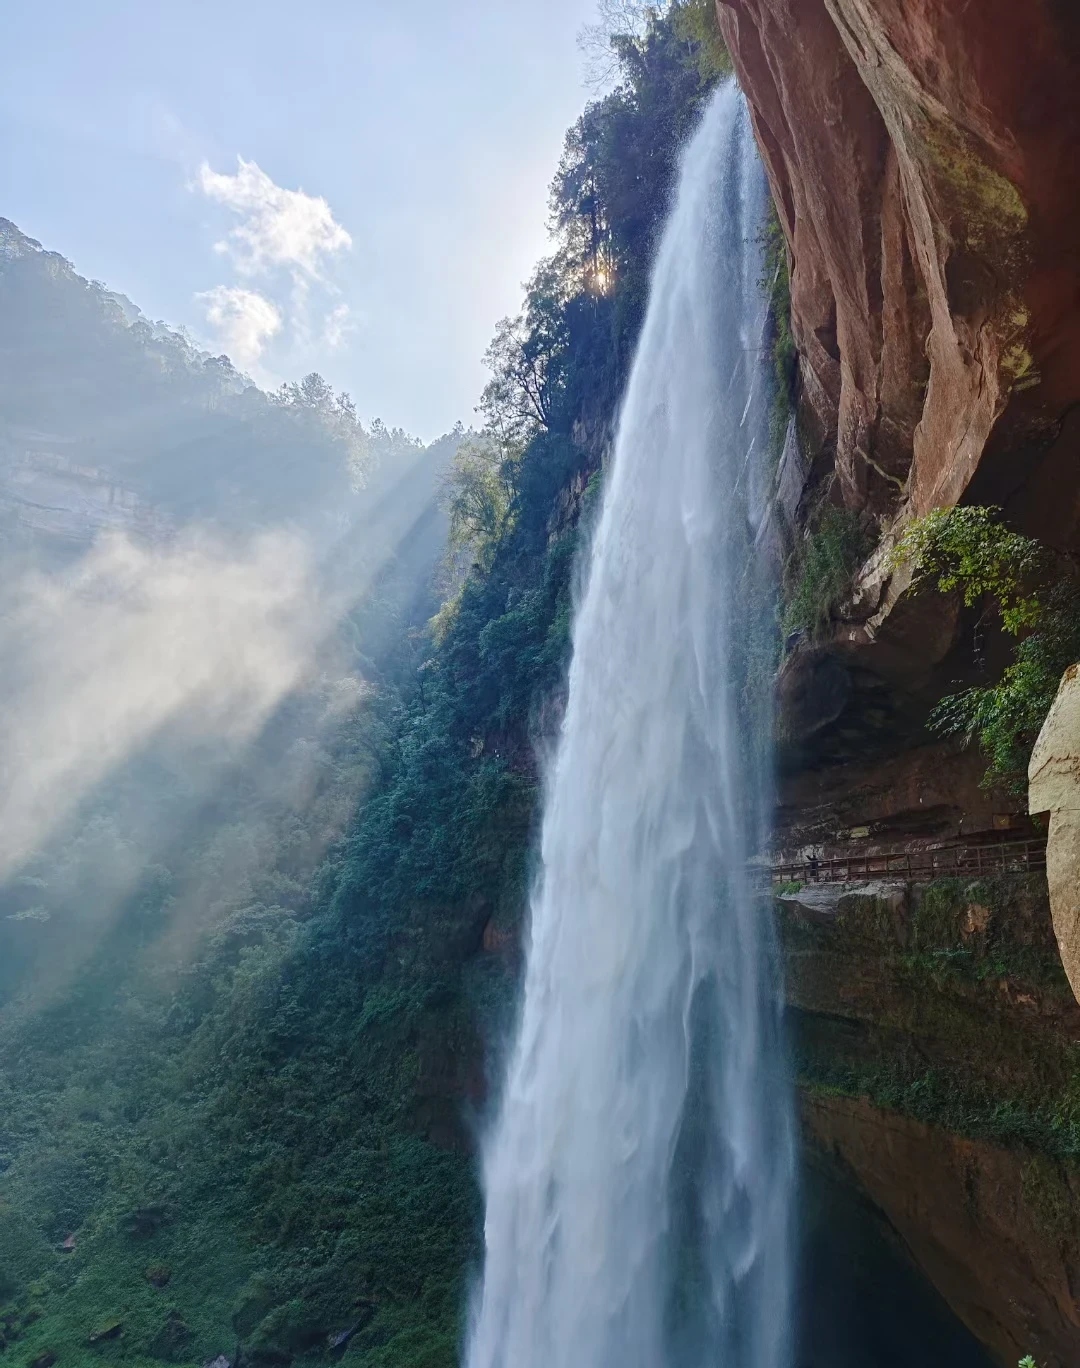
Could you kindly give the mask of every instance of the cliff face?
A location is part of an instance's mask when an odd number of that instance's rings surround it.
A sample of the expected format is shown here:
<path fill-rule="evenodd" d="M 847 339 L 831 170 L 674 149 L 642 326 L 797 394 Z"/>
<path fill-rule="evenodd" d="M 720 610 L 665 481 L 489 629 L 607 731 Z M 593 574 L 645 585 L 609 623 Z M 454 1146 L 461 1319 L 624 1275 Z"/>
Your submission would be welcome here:
<path fill-rule="evenodd" d="M 1044 882 L 1036 876 L 1013 876 L 974 883 L 951 879 L 920 887 L 895 883 L 806 888 L 777 898 L 806 1140 L 860 1185 L 956 1314 L 1004 1366 L 1031 1352 L 1043 1368 L 1064 1368 L 1075 1361 L 1080 1337 L 1080 1223 L 1077 1218 L 1080 1175 L 1075 1158 L 1078 1136 L 1073 1055 L 1080 1014 L 1057 960 Z"/>
<path fill-rule="evenodd" d="M 858 1173 L 863 1188 L 879 1206 L 943 1296 L 982 1343 L 1008 1368 L 1032 1351 L 1041 1365 L 1069 1365 L 1080 1333 L 1074 1290 L 1077 1269 L 1075 1239 L 1062 1214 L 1076 1201 L 1076 1190 L 1054 1165 L 1040 1167 L 1016 1151 L 925 1124 L 895 1111 L 881 1109 L 864 1099 L 819 1095 L 803 1099 L 803 1122 L 809 1138 L 844 1169 Z"/>
<path fill-rule="evenodd" d="M 1079 478 L 1072 469 L 1078 436 L 1068 414 L 1080 396 L 1080 255 L 1077 248 L 1080 12 L 1066 0 L 990 0 L 971 6 L 947 0 L 717 0 L 720 18 L 751 112 L 792 256 L 792 323 L 805 395 L 825 444 L 835 444 L 835 468 L 846 504 L 888 514 L 904 503 L 916 514 L 961 500 L 978 476 L 1001 502 L 1023 491 L 1040 516 L 1042 534 L 1067 543 L 1077 535 Z M 1048 479 L 1059 489 L 1052 514 L 1034 493 Z"/>
<path fill-rule="evenodd" d="M 34 539 L 51 547 L 73 550 L 83 550 L 98 534 L 120 532 L 150 543 L 162 541 L 172 532 L 170 521 L 162 512 L 114 480 L 107 470 L 74 463 L 61 451 L 52 450 L 48 435 L 33 433 L 14 440 L 0 436 L 0 527 L 11 536 Z"/>
<path fill-rule="evenodd" d="M 807 479 L 790 520 L 796 531 L 821 493 L 853 510 L 885 545 L 905 519 L 960 502 L 1002 504 L 1013 525 L 1064 550 L 1080 550 L 1080 10 L 1071 0 L 716 0 L 722 30 L 747 99 L 788 247 Z M 1028 1352 L 1052 1366 L 1073 1362 L 1080 1339 L 1080 1232 L 1076 1225 L 1076 1007 L 1057 966 L 1044 882 L 1037 889 L 949 887 L 840 892 L 829 909 L 798 898 L 781 909 L 807 1137 L 857 1180 L 955 1311 L 1003 1365 Z M 980 758 L 928 742 L 926 709 L 973 668 L 967 643 L 975 622 L 956 602 L 930 595 L 913 598 L 879 551 L 861 569 L 854 597 L 817 641 L 796 644 L 778 681 L 784 771 L 776 840 L 790 850 L 858 839 L 896 844 L 988 829 L 1003 817 L 1000 799 L 979 790 Z"/>

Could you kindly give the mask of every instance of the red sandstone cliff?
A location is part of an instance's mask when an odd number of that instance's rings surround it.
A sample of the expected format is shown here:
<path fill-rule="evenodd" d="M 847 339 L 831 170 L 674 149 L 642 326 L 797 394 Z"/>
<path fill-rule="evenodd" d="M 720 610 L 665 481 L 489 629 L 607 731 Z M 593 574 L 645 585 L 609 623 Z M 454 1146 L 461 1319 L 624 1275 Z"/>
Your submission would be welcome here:
<path fill-rule="evenodd" d="M 747 98 L 790 252 L 793 333 L 799 352 L 800 406 L 815 471 L 835 470 L 832 492 L 886 536 L 899 520 L 962 501 L 1002 504 L 1021 530 L 1080 552 L 1080 1 L 1067 0 L 716 0 L 721 27 Z M 826 840 L 846 827 L 939 836 L 989 820 L 974 758 L 929 745 L 921 719 L 963 668 L 959 606 L 929 596 L 914 600 L 872 560 L 864 570 L 849 612 L 821 642 L 801 642 L 785 663 L 778 696 L 789 754 L 777 822 L 781 845 Z M 1080 1305 L 1074 1284 L 1080 1251 L 1071 1194 L 1040 1213 L 1033 1175 L 1058 1169 L 1033 1152 L 995 1150 L 854 1101 L 807 1098 L 807 1125 L 817 1143 L 841 1157 L 960 1316 L 1005 1364 L 1026 1349 L 1048 1364 L 1071 1364 L 1080 1354 Z M 795 1002 L 810 1023 L 845 1021 L 847 1049 L 859 1031 L 879 1033 L 882 1060 L 899 1050 L 970 1085 L 978 1058 L 1002 1076 L 1023 1022 L 1009 1020 L 991 1041 L 994 1010 L 963 988 L 913 990 L 897 1021 L 887 1014 L 888 957 L 869 971 L 865 1020 L 854 1007 L 856 949 L 841 935 L 818 1003 Z M 920 1023 L 911 1044 L 896 1046 L 899 1019 Z M 1050 1068 L 1055 1050 L 1039 1046 L 1026 1069 Z M 788 970 L 797 1000 L 800 981 L 798 956 Z M 982 1052 L 962 1055 L 966 1030 Z M 829 1067 L 844 1050 L 832 1040 Z"/>
<path fill-rule="evenodd" d="M 834 442 L 837 475 L 847 504 L 886 513 L 907 502 L 915 513 L 961 500 L 978 474 L 999 501 L 1018 495 L 1038 511 L 1039 531 L 1058 541 L 1074 541 L 1080 528 L 1080 423 L 1070 412 L 1080 395 L 1080 8 L 1073 0 L 813 0 L 717 0 L 721 25 L 747 96 L 791 252 L 793 320 L 805 396 L 827 444 Z"/>
<path fill-rule="evenodd" d="M 1002 504 L 1021 530 L 1080 552 L 1080 4 L 1067 0 L 783 0 L 717 0 L 720 23 L 747 98 L 789 247 L 793 332 L 799 351 L 802 412 L 816 471 L 835 469 L 832 496 L 863 512 L 885 537 L 901 519 L 960 501 Z M 922 726 L 928 708 L 967 668 L 955 649 L 965 627 L 955 605 L 929 596 L 913 603 L 876 558 L 863 570 L 852 606 L 827 640 L 798 646 L 781 679 L 781 713 L 793 747 L 792 768 L 857 764 L 927 742 Z M 949 818 L 955 826 L 970 818 L 978 793 L 971 785 Z"/>

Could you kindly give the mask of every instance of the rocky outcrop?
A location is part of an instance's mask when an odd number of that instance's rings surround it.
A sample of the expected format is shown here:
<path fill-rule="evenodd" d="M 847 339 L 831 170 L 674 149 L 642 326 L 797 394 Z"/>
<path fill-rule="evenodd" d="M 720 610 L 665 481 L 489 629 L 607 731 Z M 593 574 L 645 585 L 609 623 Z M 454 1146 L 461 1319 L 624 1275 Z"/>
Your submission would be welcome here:
<path fill-rule="evenodd" d="M 1080 1267 L 1076 1255 L 1073 1209 L 1080 1200 L 1080 1185 L 1057 1165 L 981 1141 L 961 1137 L 859 1099 L 811 1093 L 802 1098 L 803 1125 L 809 1141 L 839 1161 L 851 1173 L 882 1212 L 951 1307 L 1002 1364 L 1012 1365 L 1029 1352 L 1046 1368 L 1065 1368 L 1075 1362 L 1080 1336 L 1080 1312 L 1074 1290 Z"/>
<path fill-rule="evenodd" d="M 1076 996 L 1080 1002 L 1080 665 L 1073 665 L 1066 671 L 1053 704 L 1034 747 L 1029 766 L 1029 806 L 1032 813 L 1050 813 L 1047 849 L 1047 873 L 1053 922 L 1064 967 Z"/>
<path fill-rule="evenodd" d="M 841 1167 L 885 1217 L 951 1309 L 1004 1366 L 1031 1352 L 1042 1368 L 1064 1368 L 1075 1363 L 1080 1329 L 1080 1177 L 1075 1161 L 1074 1054 L 1080 1015 L 1057 961 L 1043 882 L 1034 875 L 977 881 L 947 880 L 920 886 L 889 882 L 803 888 L 776 898 L 786 963 L 786 984 L 807 1142 Z"/>
<path fill-rule="evenodd" d="M 1055 471 L 1067 481 L 1042 532 L 1067 543 L 1080 527 L 1076 465 L 1077 435 L 1067 417 L 1080 396 L 1080 255 L 1075 246 L 1080 190 L 1079 10 L 1061 0 L 960 5 L 948 0 L 717 0 L 720 21 L 750 108 L 792 257 L 792 317 L 805 399 L 825 445 L 833 444 L 839 486 L 846 504 L 889 516 L 902 506 L 917 514 L 963 499 L 979 476 L 982 497 L 1015 498 L 1033 518 L 1042 508 L 1031 490 Z"/>
<path fill-rule="evenodd" d="M 82 550 L 100 534 L 123 533 L 143 542 L 155 543 L 165 540 L 173 531 L 169 519 L 159 510 L 119 483 L 105 470 L 78 464 L 57 448 L 59 442 L 39 433 L 20 438 L 0 438 L 0 529 L 10 538 L 29 537 L 51 545 Z"/>

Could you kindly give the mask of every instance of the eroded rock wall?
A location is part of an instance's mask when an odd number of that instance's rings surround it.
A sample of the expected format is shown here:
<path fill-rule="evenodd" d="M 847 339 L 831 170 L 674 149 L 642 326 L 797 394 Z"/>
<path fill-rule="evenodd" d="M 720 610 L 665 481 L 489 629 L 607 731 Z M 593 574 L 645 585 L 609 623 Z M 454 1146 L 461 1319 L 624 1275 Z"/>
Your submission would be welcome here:
<path fill-rule="evenodd" d="M 1075 1160 L 1074 1053 L 1080 1015 L 1056 956 L 1045 884 L 1037 875 L 981 880 L 942 880 L 935 884 L 815 885 L 776 898 L 786 963 L 786 982 L 806 1141 L 838 1163 L 886 1218 L 950 1307 L 1005 1368 L 1029 1352 L 1043 1368 L 1071 1368 L 1080 1354 L 1080 1173 Z"/>
<path fill-rule="evenodd" d="M 717 0 L 721 25 L 745 90 L 791 252 L 793 330 L 799 350 L 804 397 L 825 443 L 834 443 L 839 486 L 848 505 L 887 514 L 904 505 L 916 514 L 961 500 L 982 465 L 1007 496 L 1034 477 L 1057 438 L 1076 443 L 1064 420 L 1080 396 L 1080 258 L 1076 226 L 1080 203 L 1080 9 L 1068 0 L 985 0 L 976 6 L 951 0 Z M 1068 488 L 1059 489 L 1054 532 L 1063 541 L 1076 536 L 1080 479 L 1073 470 Z"/>
<path fill-rule="evenodd" d="M 802 1098 L 803 1124 L 809 1139 L 857 1177 L 954 1311 L 1001 1363 L 1010 1367 L 1029 1352 L 1048 1368 L 1063 1368 L 1073 1363 L 1080 1338 L 1080 1319 L 1073 1285 L 1077 1272 L 1074 1241 L 1064 1237 L 1056 1204 L 1074 1203 L 1080 1194 L 1057 1166 L 981 1140 L 963 1137 L 858 1099 L 812 1093 Z"/>

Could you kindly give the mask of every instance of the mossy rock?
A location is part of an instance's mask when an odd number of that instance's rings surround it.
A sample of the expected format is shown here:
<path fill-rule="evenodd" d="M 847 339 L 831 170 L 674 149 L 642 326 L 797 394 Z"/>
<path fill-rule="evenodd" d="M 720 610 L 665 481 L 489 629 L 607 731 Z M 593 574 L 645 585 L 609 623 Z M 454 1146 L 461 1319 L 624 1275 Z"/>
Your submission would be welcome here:
<path fill-rule="evenodd" d="M 336 1327 L 327 1323 L 320 1306 L 300 1297 L 295 1298 L 273 1309 L 258 1326 L 245 1355 L 253 1354 L 269 1366 L 282 1361 L 281 1356 L 287 1361 L 292 1355 L 307 1352 L 317 1347 L 322 1347 Z"/>
<path fill-rule="evenodd" d="M 270 1285 L 263 1279 L 257 1276 L 246 1285 L 231 1317 L 232 1326 L 238 1336 L 243 1340 L 247 1340 L 278 1302 L 278 1298 Z"/>
<path fill-rule="evenodd" d="M 123 1320 L 114 1317 L 103 1322 L 93 1331 L 88 1335 L 88 1343 L 94 1345 L 119 1338 L 123 1332 Z"/>
<path fill-rule="evenodd" d="M 903 946 L 908 940 L 910 916 L 910 897 L 907 885 L 882 882 L 872 882 L 842 893 L 837 900 L 837 927 L 849 935 L 885 947 Z"/>

